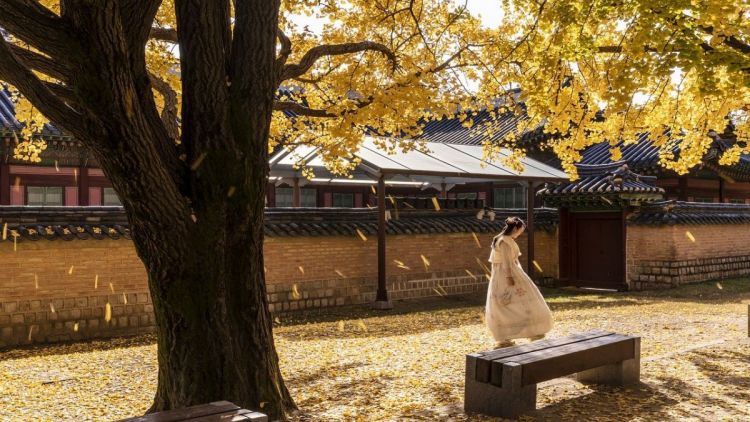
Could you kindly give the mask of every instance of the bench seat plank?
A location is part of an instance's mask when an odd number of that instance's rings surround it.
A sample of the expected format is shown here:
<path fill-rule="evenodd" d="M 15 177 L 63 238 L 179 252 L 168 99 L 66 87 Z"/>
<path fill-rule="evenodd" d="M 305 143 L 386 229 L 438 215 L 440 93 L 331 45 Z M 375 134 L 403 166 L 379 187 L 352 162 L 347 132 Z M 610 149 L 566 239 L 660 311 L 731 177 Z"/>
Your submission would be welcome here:
<path fill-rule="evenodd" d="M 120 422 L 178 422 L 182 421 L 197 422 L 267 422 L 267 417 L 261 413 L 255 412 L 241 408 L 233 403 L 226 401 L 219 401 L 206 404 L 199 405 L 159 412 L 138 417 L 130 418 L 121 420 Z"/>
<path fill-rule="evenodd" d="M 538 351 L 605 336 L 614 334 L 603 330 L 591 330 L 591 331 L 560 338 L 537 341 L 527 344 L 494 350 L 471 355 L 476 362 L 475 375 L 477 381 L 482 382 L 490 382 L 491 376 L 491 362 L 498 359 L 525 354 Z"/>
<path fill-rule="evenodd" d="M 516 364 L 522 365 L 522 385 L 529 385 L 599 367 L 614 362 L 635 358 L 635 341 L 633 337 L 617 334 L 604 336 L 519 355 L 492 360 L 490 382 L 498 386 L 502 386 L 502 378 L 503 364 L 512 362 Z"/>

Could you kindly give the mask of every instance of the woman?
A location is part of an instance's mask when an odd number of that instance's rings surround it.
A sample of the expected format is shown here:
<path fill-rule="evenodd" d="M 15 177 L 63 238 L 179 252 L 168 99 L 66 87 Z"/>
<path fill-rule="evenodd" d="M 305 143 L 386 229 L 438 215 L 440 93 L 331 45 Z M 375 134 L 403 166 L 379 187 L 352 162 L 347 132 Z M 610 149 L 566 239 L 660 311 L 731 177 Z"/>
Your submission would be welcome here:
<path fill-rule="evenodd" d="M 520 338 L 541 339 L 552 327 L 552 318 L 550 310 L 536 286 L 520 265 L 518 258 L 521 254 L 515 239 L 525 231 L 525 223 L 520 218 L 510 217 L 505 220 L 506 225 L 500 234 L 493 239 L 491 254 L 489 260 L 492 264 L 491 278 L 489 283 L 486 307 L 486 323 L 497 343 L 497 347 L 508 347 L 515 344 L 510 340 Z"/>

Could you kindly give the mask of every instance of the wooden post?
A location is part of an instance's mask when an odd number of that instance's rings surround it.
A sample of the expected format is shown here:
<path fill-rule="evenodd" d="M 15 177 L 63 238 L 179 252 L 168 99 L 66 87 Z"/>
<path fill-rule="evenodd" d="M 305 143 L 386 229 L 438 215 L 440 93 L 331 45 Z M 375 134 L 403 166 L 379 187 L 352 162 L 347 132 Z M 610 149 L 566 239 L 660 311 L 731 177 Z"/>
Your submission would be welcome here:
<path fill-rule="evenodd" d="M 3 154 L 0 158 L 0 205 L 10 205 L 10 196 L 11 184 L 9 172 L 9 165 L 7 162 L 7 155 Z"/>
<path fill-rule="evenodd" d="M 86 206 L 90 205 L 89 192 L 89 174 L 87 166 L 80 166 L 78 169 L 78 178 L 77 182 L 78 192 L 78 205 L 82 206 Z"/>
<path fill-rule="evenodd" d="M 683 176 L 680 176 L 678 180 L 678 200 L 681 201 L 687 201 L 687 177 Z"/>
<path fill-rule="evenodd" d="M 719 176 L 719 202 L 724 204 L 725 200 L 725 182 L 723 178 Z"/>
<path fill-rule="evenodd" d="M 527 217 L 526 226 L 528 244 L 527 247 L 527 272 L 530 278 L 534 279 L 535 268 L 534 267 L 534 210 L 535 188 L 534 182 L 530 181 L 527 186 Z"/>
<path fill-rule="evenodd" d="M 293 181 L 293 195 L 292 202 L 293 200 L 292 206 L 295 208 L 300 207 L 301 200 L 300 195 L 300 191 L 299 178 L 294 176 Z"/>
<path fill-rule="evenodd" d="M 378 195 L 378 286 L 376 295 L 376 299 L 372 308 L 383 310 L 391 309 L 394 307 L 389 300 L 388 295 L 386 281 L 386 220 L 385 216 L 386 206 L 386 201 L 384 175 L 381 174 L 378 180 L 377 197 Z"/>
<path fill-rule="evenodd" d="M 441 198 L 443 198 L 443 199 L 447 198 L 447 194 L 446 183 L 441 183 Z"/>

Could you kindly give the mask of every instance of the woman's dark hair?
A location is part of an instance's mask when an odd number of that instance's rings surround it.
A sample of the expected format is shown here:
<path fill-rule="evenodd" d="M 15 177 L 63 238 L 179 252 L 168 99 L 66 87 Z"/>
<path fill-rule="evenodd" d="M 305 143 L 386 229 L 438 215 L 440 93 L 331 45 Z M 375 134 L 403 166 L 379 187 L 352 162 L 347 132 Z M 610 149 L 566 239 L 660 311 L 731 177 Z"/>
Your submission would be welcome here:
<path fill-rule="evenodd" d="M 496 236 L 493 240 L 493 248 L 501 236 L 506 235 L 510 235 L 515 229 L 520 228 L 525 228 L 526 226 L 525 222 L 519 217 L 512 216 L 505 219 L 505 226 L 502 230 L 499 235 Z"/>

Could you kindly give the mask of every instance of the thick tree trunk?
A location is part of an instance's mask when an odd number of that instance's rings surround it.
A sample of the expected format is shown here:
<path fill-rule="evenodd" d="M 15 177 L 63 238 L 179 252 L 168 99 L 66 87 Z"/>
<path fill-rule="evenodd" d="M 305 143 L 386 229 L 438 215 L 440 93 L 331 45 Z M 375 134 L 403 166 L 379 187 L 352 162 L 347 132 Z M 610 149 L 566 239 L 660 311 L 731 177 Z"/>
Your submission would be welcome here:
<path fill-rule="evenodd" d="M 188 238 L 168 237 L 160 241 L 161 250 L 156 255 L 151 251 L 142 256 L 148 268 L 151 289 L 159 331 L 159 381 L 153 411 L 221 400 L 229 400 L 243 407 L 264 411 L 277 419 L 294 406 L 282 381 L 272 335 L 272 325 L 266 302 L 266 292 L 263 278 L 262 227 L 262 208 L 250 210 L 237 221 L 223 206 L 217 205 L 215 215 L 202 218 L 223 220 L 222 224 L 198 221 L 196 229 Z M 173 273 L 174 268 L 162 268 L 163 263 L 183 262 L 178 275 Z M 248 231 L 242 228 L 247 220 L 254 221 Z"/>
<path fill-rule="evenodd" d="M 229 0 L 175 0 L 182 82 L 181 144 L 177 146 L 158 116 L 143 51 L 160 0 L 125 0 L 117 1 L 62 1 L 62 17 L 70 46 L 65 49 L 73 104 L 60 103 L 58 116 L 75 116 L 56 122 L 82 140 L 97 159 L 123 201 L 137 252 L 147 268 L 158 328 L 159 381 L 152 411 L 168 409 L 227 399 L 243 407 L 262 411 L 276 419 L 295 407 L 281 378 L 266 298 L 263 258 L 263 220 L 265 189 L 268 175 L 267 145 L 278 70 L 275 61 L 279 0 L 248 0 L 235 3 L 235 20 L 231 23 Z"/>

